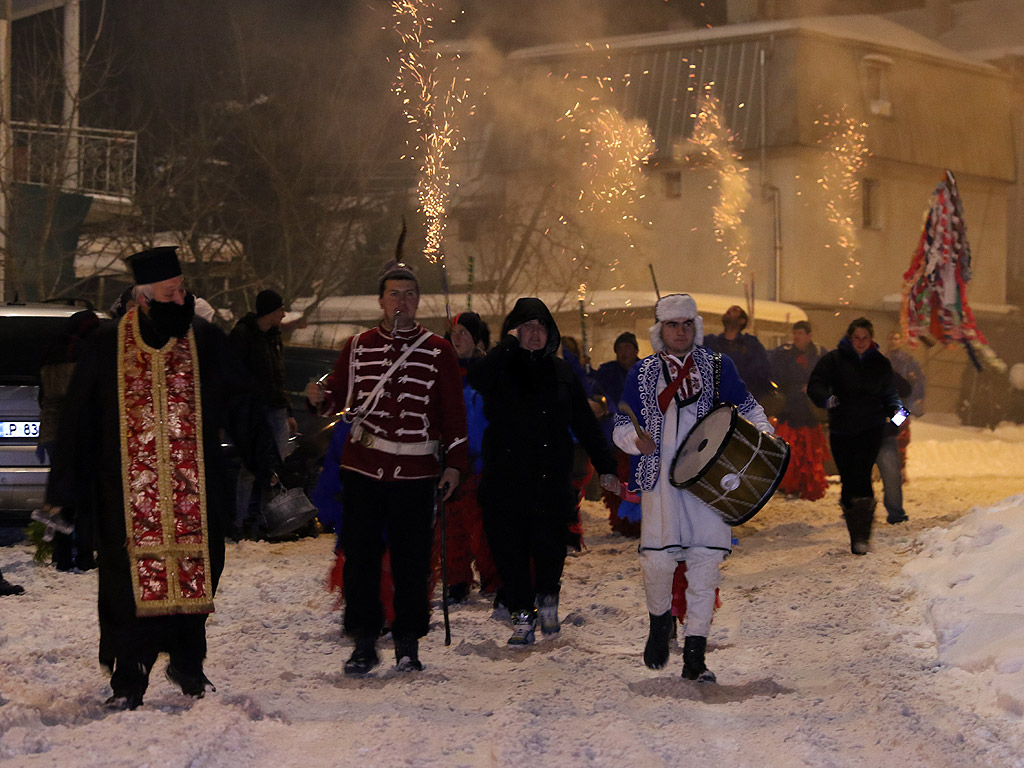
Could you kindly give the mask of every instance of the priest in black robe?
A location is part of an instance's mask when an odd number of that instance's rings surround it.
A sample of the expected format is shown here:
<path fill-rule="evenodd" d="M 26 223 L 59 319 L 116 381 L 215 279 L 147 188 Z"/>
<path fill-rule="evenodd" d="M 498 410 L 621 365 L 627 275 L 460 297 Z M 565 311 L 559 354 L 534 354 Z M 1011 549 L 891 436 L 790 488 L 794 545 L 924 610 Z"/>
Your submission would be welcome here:
<path fill-rule="evenodd" d="M 194 315 L 194 296 L 185 290 L 175 248 L 153 248 L 130 257 L 139 306 L 93 334 L 76 367 L 67 395 L 47 491 L 48 510 L 58 517 L 62 508 L 94 516 L 99 582 L 100 663 L 111 671 L 112 707 L 132 710 L 141 705 L 151 670 L 160 652 L 169 653 L 168 677 L 188 695 L 201 698 L 209 684 L 203 670 L 206 648 L 205 625 L 224 564 L 226 530 L 233 511 L 233 490 L 221 438 L 229 435 L 245 465 L 265 484 L 273 484 L 281 461 L 254 390 L 222 331 Z"/>

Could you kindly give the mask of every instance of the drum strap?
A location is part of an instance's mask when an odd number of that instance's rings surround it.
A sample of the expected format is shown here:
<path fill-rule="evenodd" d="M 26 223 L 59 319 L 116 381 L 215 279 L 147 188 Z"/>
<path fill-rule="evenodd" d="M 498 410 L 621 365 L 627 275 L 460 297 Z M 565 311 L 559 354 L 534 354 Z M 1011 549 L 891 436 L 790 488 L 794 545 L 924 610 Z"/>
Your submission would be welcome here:
<path fill-rule="evenodd" d="M 722 365 L 722 353 L 716 352 L 712 354 L 713 382 L 712 407 L 717 407 L 720 402 L 720 392 Z"/>

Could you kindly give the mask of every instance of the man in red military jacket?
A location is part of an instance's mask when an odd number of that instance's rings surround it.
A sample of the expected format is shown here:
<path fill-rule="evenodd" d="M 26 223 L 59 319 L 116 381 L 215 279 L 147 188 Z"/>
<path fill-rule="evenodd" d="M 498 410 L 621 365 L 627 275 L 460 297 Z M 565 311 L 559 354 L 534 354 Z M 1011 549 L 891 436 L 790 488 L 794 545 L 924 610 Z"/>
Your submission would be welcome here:
<path fill-rule="evenodd" d="M 355 649 L 345 665 L 345 674 L 364 675 L 380 662 L 375 647 L 384 620 L 378 591 L 384 546 L 390 549 L 394 587 L 395 619 L 391 627 L 399 669 L 421 670 L 417 639 L 427 634 L 429 623 L 429 578 L 435 492 L 439 487 L 447 500 L 467 467 L 467 427 L 459 367 L 452 345 L 415 322 L 420 290 L 414 272 L 399 261 L 384 271 L 379 283 L 379 299 L 384 317 L 378 326 L 349 339 L 324 386 L 308 385 L 306 394 L 312 405 L 340 410 L 353 426 L 341 452 L 340 466 L 344 514 L 339 537 L 344 554 L 345 631 L 355 639 Z"/>

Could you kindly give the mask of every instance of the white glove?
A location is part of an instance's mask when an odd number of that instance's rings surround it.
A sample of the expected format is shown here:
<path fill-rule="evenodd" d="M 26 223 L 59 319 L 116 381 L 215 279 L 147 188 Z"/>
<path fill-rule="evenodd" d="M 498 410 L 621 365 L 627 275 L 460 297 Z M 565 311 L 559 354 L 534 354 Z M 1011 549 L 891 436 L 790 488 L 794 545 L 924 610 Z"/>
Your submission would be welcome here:
<path fill-rule="evenodd" d="M 74 529 L 74 525 L 60 515 L 61 507 L 52 507 L 47 505 L 40 509 L 33 510 L 30 516 L 32 520 L 42 523 L 46 529 L 42 540 L 47 542 L 52 541 L 55 533 L 70 534 Z"/>

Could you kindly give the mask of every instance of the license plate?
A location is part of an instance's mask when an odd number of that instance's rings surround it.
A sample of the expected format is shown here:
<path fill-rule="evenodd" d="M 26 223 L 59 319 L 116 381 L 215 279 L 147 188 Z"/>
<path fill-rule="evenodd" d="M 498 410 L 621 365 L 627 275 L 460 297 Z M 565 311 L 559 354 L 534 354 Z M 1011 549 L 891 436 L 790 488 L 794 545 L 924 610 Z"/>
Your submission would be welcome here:
<path fill-rule="evenodd" d="M 2 421 L 0 424 L 0 438 L 38 438 L 40 421 Z"/>

